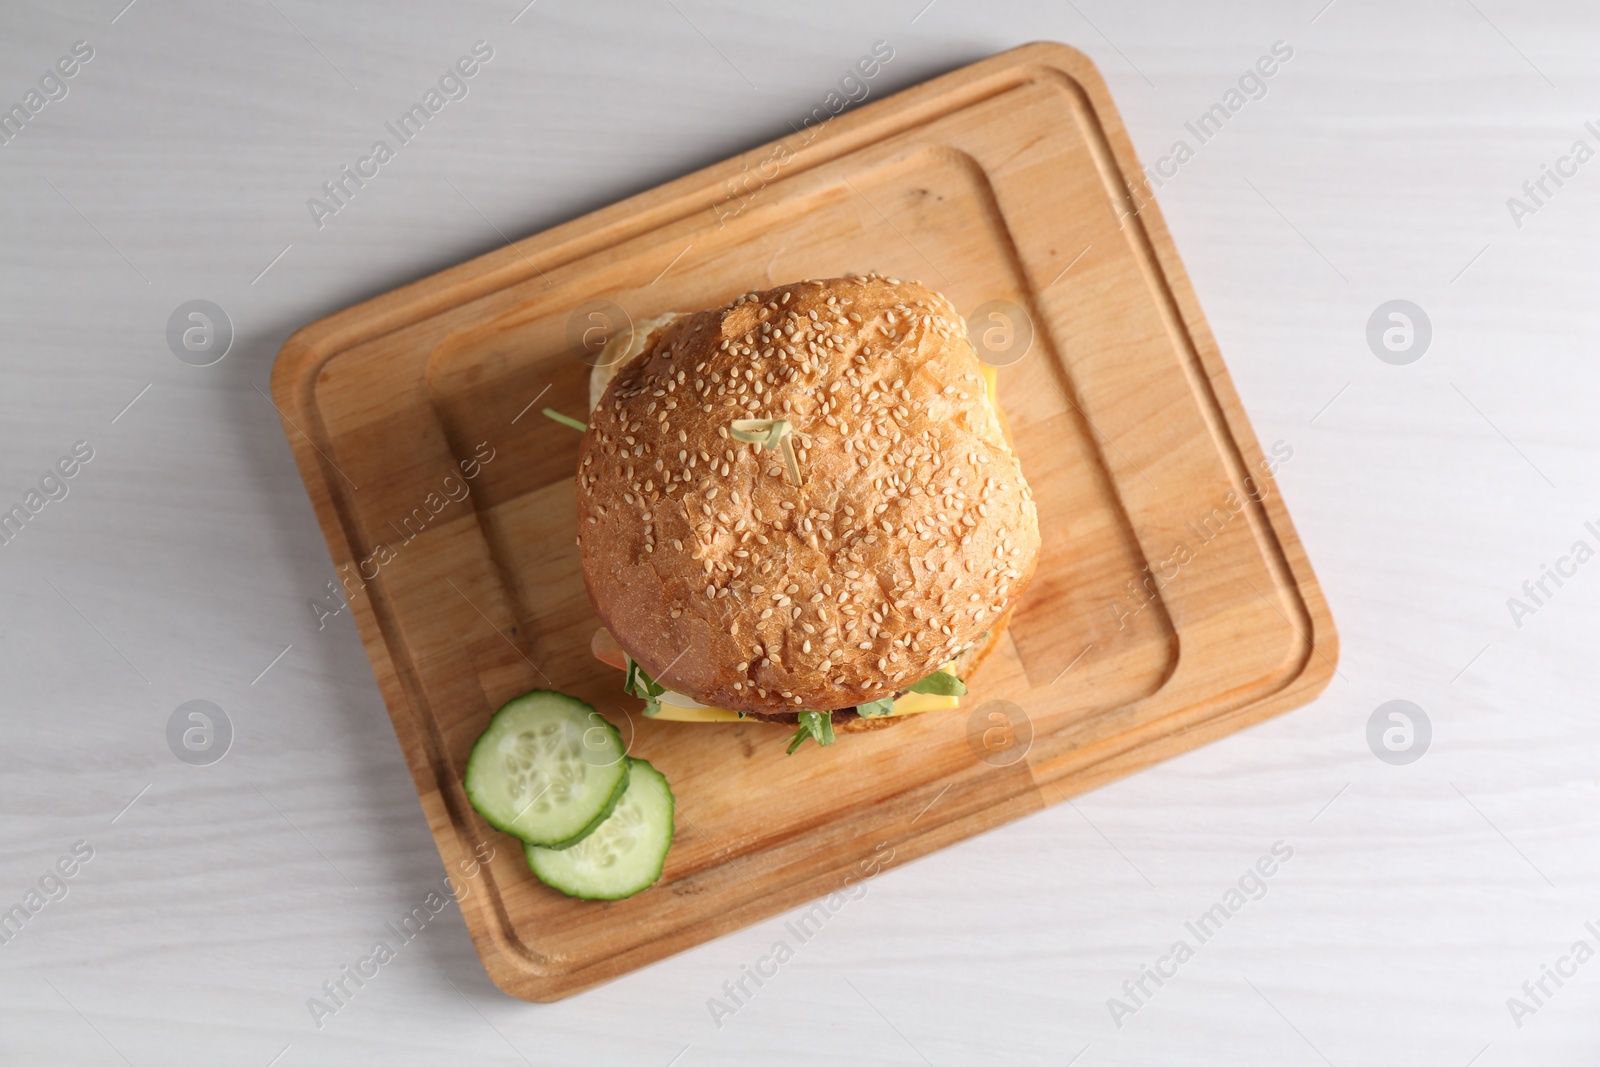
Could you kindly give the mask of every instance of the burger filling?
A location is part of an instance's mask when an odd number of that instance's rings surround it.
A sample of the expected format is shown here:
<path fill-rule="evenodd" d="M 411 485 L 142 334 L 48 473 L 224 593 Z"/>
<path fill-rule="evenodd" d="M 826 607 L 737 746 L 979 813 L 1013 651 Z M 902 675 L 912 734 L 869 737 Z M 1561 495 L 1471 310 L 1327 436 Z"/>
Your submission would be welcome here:
<path fill-rule="evenodd" d="M 624 652 L 609 631 L 601 628 L 593 635 L 592 651 L 598 660 L 625 672 L 623 691 L 645 701 L 644 713 L 648 717 L 680 722 L 736 722 L 747 718 L 746 713 L 701 703 L 691 696 L 671 690 L 652 679 L 645 669 Z M 989 639 L 987 632 L 974 645 L 960 650 L 945 667 L 892 696 L 851 709 L 864 718 L 894 717 L 958 708 L 967 688 L 955 671 L 962 654 Z M 827 714 L 804 712 L 800 714 Z"/>

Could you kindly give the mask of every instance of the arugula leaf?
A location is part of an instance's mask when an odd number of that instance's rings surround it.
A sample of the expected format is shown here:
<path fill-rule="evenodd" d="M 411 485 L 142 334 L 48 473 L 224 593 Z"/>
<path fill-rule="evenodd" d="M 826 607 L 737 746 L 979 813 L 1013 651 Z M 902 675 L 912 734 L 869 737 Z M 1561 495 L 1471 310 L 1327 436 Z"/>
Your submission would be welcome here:
<path fill-rule="evenodd" d="M 586 423 L 556 411 L 548 407 L 543 409 L 543 414 L 554 421 L 582 432 L 586 432 L 588 428 Z"/>
<path fill-rule="evenodd" d="M 793 754 L 808 739 L 815 739 L 819 746 L 831 745 L 835 740 L 830 711 L 801 711 L 799 715 L 799 727 L 792 737 L 785 754 Z"/>
<path fill-rule="evenodd" d="M 654 717 L 660 713 L 659 696 L 666 691 L 665 687 L 653 681 L 638 663 L 627 657 L 628 670 L 624 681 L 624 692 L 645 700 L 643 712 L 647 717 Z"/>
<path fill-rule="evenodd" d="M 962 696 L 968 693 L 966 685 L 955 675 L 949 671 L 941 670 L 933 673 L 915 683 L 908 688 L 908 692 L 949 696 Z"/>
<path fill-rule="evenodd" d="M 856 709 L 858 715 L 865 718 L 882 717 L 891 714 L 895 701 L 894 696 L 889 696 L 873 702 L 858 705 Z"/>

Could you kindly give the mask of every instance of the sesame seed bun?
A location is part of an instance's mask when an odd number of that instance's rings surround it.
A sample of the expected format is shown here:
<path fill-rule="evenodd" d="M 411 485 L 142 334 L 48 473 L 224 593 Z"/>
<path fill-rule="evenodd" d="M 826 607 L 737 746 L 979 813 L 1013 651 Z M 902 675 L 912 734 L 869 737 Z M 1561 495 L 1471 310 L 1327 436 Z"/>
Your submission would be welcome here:
<path fill-rule="evenodd" d="M 991 404 L 961 317 L 944 297 L 919 285 L 870 275 L 797 283 L 742 296 L 725 307 L 648 323 L 637 354 L 597 373 L 609 375 L 582 442 L 577 479 L 579 542 L 586 586 L 597 612 L 623 649 L 657 681 L 705 704 L 790 719 L 801 710 L 838 710 L 894 695 L 974 646 L 990 647 L 1034 571 L 1040 541 L 1034 500 Z M 786 419 L 802 484 L 794 486 L 783 449 L 736 438 L 732 422 L 744 419 Z"/>

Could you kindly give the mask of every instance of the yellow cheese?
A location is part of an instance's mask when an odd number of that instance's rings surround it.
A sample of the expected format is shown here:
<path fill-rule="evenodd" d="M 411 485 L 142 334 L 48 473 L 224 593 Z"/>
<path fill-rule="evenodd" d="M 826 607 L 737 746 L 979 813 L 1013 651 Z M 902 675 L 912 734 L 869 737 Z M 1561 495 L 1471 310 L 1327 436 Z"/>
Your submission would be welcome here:
<path fill-rule="evenodd" d="M 703 723 L 720 722 L 738 722 L 744 717 L 736 711 L 712 706 L 690 708 L 663 702 L 657 715 L 651 717 L 662 721 Z M 896 700 L 890 712 L 885 717 L 895 717 L 937 711 L 952 710 L 960 707 L 960 697 L 921 693 L 908 693 Z M 942 669 L 951 670 L 953 662 Z"/>
<path fill-rule="evenodd" d="M 988 397 L 991 406 L 998 410 L 997 383 L 997 372 L 996 368 L 986 363 L 980 362 L 980 372 L 984 378 Z"/>
<path fill-rule="evenodd" d="M 888 716 L 893 717 L 934 711 L 951 710 L 959 707 L 960 697 L 919 693 L 909 693 L 896 700 Z"/>
<path fill-rule="evenodd" d="M 738 712 L 718 707 L 685 708 L 662 704 L 659 713 L 651 718 L 662 721 L 704 723 L 741 721 L 742 717 Z M 960 702 L 960 697 L 931 694 L 909 693 L 897 700 L 886 718 L 937 711 L 958 709 Z"/>
<path fill-rule="evenodd" d="M 741 720 L 741 715 L 736 711 L 715 707 L 685 708 L 661 703 L 659 713 L 652 717 L 658 720 L 677 722 L 736 722 Z"/>

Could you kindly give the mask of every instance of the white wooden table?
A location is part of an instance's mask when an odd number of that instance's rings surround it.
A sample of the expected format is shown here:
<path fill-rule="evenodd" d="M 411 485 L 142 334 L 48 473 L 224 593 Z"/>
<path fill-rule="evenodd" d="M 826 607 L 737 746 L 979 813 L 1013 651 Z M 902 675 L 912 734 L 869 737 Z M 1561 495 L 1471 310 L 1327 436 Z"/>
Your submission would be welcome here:
<path fill-rule="evenodd" d="M 1575 941 L 1600 951 L 1600 731 L 1595 722 L 1600 563 L 1559 562 L 1600 527 L 1596 266 L 1600 163 L 1571 156 L 1575 140 L 1600 151 L 1599 13 L 1592 4 L 1464 0 L 1271 4 L 931 2 L 748 6 L 702 0 L 370 5 L 83 0 L 0 10 L 0 105 L 40 103 L 0 155 L 0 506 L 29 513 L 0 548 L 0 903 L 29 916 L 0 946 L 0 1062 L 7 1064 L 941 1064 L 1593 1064 L 1600 1053 L 1600 962 L 1570 956 Z M 1172 155 L 1159 198 L 1261 440 L 1294 448 L 1278 477 L 1343 635 L 1341 674 L 1313 706 L 880 878 L 718 1026 L 707 1003 L 785 934 L 778 918 L 569 1001 L 537 1007 L 504 999 L 485 978 L 452 905 L 319 1026 L 308 1006 L 444 876 L 349 617 L 317 618 L 332 567 L 265 390 L 275 350 L 295 328 L 324 314 L 778 135 L 810 112 L 877 40 L 893 48 L 872 97 L 1033 38 L 1074 43 L 1101 64 L 1146 163 Z M 306 204 L 478 40 L 494 50 L 465 88 L 319 228 Z M 223 708 L 235 733 L 226 759 L 201 767 L 176 760 L 165 733 L 175 708 L 195 699 Z M 225 359 L 197 368 L 168 349 L 168 317 L 197 298 L 223 307 L 235 333 Z M 1395 366 L 1368 346 L 1368 317 L 1396 298 L 1422 308 L 1433 333 L 1422 359 Z M 1432 726 L 1422 758 L 1396 765 L 1368 747 L 1368 718 L 1389 699 L 1414 701 Z M 1204 944 L 1187 929 L 1279 841 L 1293 856 Z M 1280 40 L 1292 53 L 1204 144 L 1188 129 Z"/>

